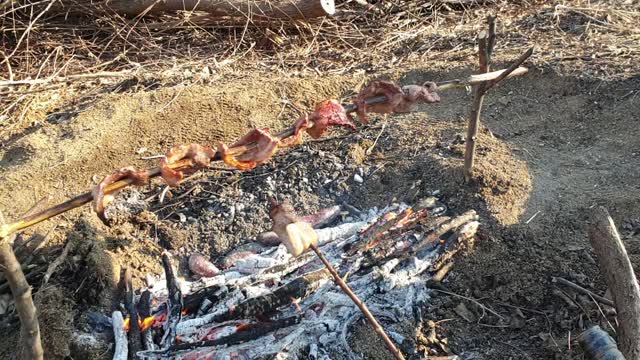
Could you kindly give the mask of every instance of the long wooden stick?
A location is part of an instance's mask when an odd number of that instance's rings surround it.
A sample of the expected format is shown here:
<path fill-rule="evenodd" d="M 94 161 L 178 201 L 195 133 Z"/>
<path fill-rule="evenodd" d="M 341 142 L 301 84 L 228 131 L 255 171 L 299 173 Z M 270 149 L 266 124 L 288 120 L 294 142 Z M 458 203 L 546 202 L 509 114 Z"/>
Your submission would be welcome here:
<path fill-rule="evenodd" d="M 590 242 L 597 256 L 600 267 L 607 284 L 610 288 L 618 316 L 618 343 L 620 350 L 627 360 L 640 360 L 640 287 L 624 245 L 614 223 L 606 209 L 600 206 L 593 209 L 590 215 L 590 224 L 588 230 Z"/>
<path fill-rule="evenodd" d="M 55 206 L 17 220 L 13 223 L 0 225 L 0 244 L 10 235 L 70 210 L 79 207 L 92 201 L 93 197 L 91 192 L 86 192 L 62 203 Z M 476 85 L 499 78 L 510 78 L 523 75 L 527 73 L 528 69 L 523 67 L 519 67 L 508 73 L 506 69 L 478 75 L 472 75 L 463 79 L 456 79 L 442 82 L 438 84 L 438 91 L 444 91 Z M 131 185 L 134 181 L 128 178 L 110 184 L 105 190 L 105 194 L 111 194 Z M 183 170 L 191 168 L 193 165 L 192 160 L 184 159 L 168 165 L 170 168 L 176 170 Z M 236 155 L 241 154 L 252 148 L 253 144 L 246 146 L 235 147 L 230 149 L 231 154 Z M 370 105 L 381 103 L 387 100 L 384 96 L 367 99 L 367 104 Z M 290 136 L 295 132 L 293 127 L 283 131 L 276 135 L 277 138 L 284 138 Z M 160 176 L 160 168 L 156 167 L 148 170 L 148 177 L 152 178 Z M 348 104 L 343 106 L 348 113 L 354 112 L 357 108 L 352 104 Z M 213 160 L 221 160 L 217 155 Z"/>
<path fill-rule="evenodd" d="M 404 357 L 387 335 L 384 330 L 371 313 L 367 307 L 357 296 L 342 279 L 337 272 L 324 256 L 317 246 L 311 243 L 311 248 L 321 260 L 333 277 L 337 285 L 341 288 L 344 293 L 348 295 L 365 316 L 370 323 L 383 340 L 388 349 L 397 360 L 404 360 Z"/>

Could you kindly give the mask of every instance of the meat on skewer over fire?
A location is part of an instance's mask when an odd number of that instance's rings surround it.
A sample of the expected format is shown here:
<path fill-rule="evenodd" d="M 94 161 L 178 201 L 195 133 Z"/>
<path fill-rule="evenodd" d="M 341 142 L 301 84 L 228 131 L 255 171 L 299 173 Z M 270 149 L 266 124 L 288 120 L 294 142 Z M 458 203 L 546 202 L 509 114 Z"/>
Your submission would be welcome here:
<path fill-rule="evenodd" d="M 338 126 L 356 130 L 353 119 L 337 100 L 325 100 L 317 105 L 312 113 L 301 116 L 294 125 L 293 134 L 282 138 L 272 135 L 267 128 L 254 129 L 230 147 L 221 142 L 217 145 L 216 150 L 199 144 L 179 145 L 170 149 L 160 163 L 160 175 L 169 186 L 176 187 L 184 179 L 184 175 L 209 166 L 212 160 L 222 160 L 229 166 L 242 170 L 250 170 L 271 158 L 278 148 L 290 147 L 301 143 L 303 129 L 314 139 L 322 137 L 329 127 Z M 427 82 L 422 85 L 407 85 L 402 87 L 389 81 L 375 81 L 360 91 L 354 102 L 359 119 L 364 123 L 368 123 L 367 112 L 386 114 L 391 113 L 402 113 L 412 111 L 418 102 L 433 103 L 440 101 L 435 83 Z M 127 167 L 105 177 L 92 192 L 94 209 L 100 218 L 106 225 L 107 221 L 104 212 L 106 204 L 110 201 L 111 196 L 105 197 L 105 191 L 108 185 L 123 179 L 131 179 L 133 185 L 142 185 L 149 182 L 149 172 Z M 172 169 L 170 165 L 184 159 L 190 159 L 192 163 L 191 167 L 182 171 Z M 385 95 L 386 100 L 372 105 L 367 105 L 367 100 Z"/>
<path fill-rule="evenodd" d="M 384 114 L 397 113 L 404 113 L 412 111 L 420 100 L 425 103 L 435 103 L 440 101 L 440 97 L 436 92 L 438 86 L 432 82 L 426 82 L 422 85 L 408 85 L 401 87 L 394 83 L 387 81 L 374 81 L 360 91 L 354 102 L 359 119 L 363 123 L 368 123 L 367 112 Z M 379 96 L 385 96 L 388 100 L 374 105 L 367 105 L 365 100 Z"/>

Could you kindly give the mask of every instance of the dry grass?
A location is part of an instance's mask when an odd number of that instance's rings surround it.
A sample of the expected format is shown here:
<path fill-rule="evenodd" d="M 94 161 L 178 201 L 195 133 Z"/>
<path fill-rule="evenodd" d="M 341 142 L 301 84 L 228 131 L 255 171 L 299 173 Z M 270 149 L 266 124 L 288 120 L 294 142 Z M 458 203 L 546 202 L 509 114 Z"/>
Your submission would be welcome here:
<path fill-rule="evenodd" d="M 177 84 L 212 83 L 224 76 L 240 76 L 248 71 L 285 72 L 289 74 L 328 74 L 402 67 L 430 66 L 441 68 L 473 62 L 475 37 L 487 14 L 499 14 L 498 62 L 512 59 L 533 42 L 539 47 L 535 62 L 555 65 L 566 70 L 604 77 L 618 76 L 635 71 L 637 66 L 632 61 L 640 49 L 640 31 L 634 26 L 640 18 L 639 6 L 618 1 L 568 1 L 559 5 L 547 5 L 543 2 L 477 1 L 379 1 L 374 5 L 364 6 L 352 1 L 338 1 L 338 14 L 334 18 L 316 19 L 310 22 L 292 21 L 265 23 L 246 18 L 213 19 L 203 14 L 189 12 L 153 17 L 128 18 L 96 12 L 89 8 L 80 8 L 87 15 L 80 17 L 63 12 L 55 0 L 4 1 L 4 8 L 0 7 L 1 49 L 0 72 L 0 144 L 10 141 L 11 137 L 43 121 L 59 119 L 61 113 L 72 114 L 81 111 L 104 92 L 136 91 Z"/>

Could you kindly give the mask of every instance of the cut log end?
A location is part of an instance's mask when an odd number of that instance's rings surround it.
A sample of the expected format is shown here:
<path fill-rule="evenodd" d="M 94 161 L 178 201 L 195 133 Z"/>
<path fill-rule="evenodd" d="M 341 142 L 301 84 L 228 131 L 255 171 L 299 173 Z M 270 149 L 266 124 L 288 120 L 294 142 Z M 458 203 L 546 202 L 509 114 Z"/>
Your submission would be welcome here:
<path fill-rule="evenodd" d="M 334 15 L 336 11 L 335 2 L 334 0 L 320 0 L 320 5 L 323 10 L 325 13 L 325 15 L 330 16 Z"/>

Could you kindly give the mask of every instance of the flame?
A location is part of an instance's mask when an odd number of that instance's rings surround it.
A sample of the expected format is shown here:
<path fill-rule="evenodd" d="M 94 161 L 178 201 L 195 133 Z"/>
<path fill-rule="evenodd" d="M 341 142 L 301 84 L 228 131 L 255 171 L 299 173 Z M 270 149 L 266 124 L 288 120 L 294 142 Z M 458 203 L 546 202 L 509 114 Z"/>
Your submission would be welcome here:
<path fill-rule="evenodd" d="M 140 322 L 140 328 L 143 332 L 147 330 L 154 324 L 154 320 L 156 319 L 156 316 L 154 315 L 151 316 L 146 318 L 141 321 Z"/>
<path fill-rule="evenodd" d="M 397 217 L 397 214 L 394 212 L 390 212 L 384 215 L 383 214 L 383 218 L 386 222 L 387 221 L 391 220 Z"/>
<path fill-rule="evenodd" d="M 398 221 L 394 227 L 394 228 L 398 228 L 409 222 L 411 218 L 411 216 L 414 212 L 411 208 L 407 208 L 402 215 L 402 218 Z"/>
<path fill-rule="evenodd" d="M 248 330 L 250 327 L 248 323 L 241 323 L 236 326 L 236 331 L 239 331 L 237 332 Z"/>
<path fill-rule="evenodd" d="M 153 327 L 157 327 L 163 324 L 166 320 L 166 313 L 162 313 L 157 315 L 153 315 L 149 317 L 142 319 L 138 320 L 140 331 L 143 332 Z M 130 317 L 124 320 L 123 329 L 128 332 L 130 328 Z"/>

